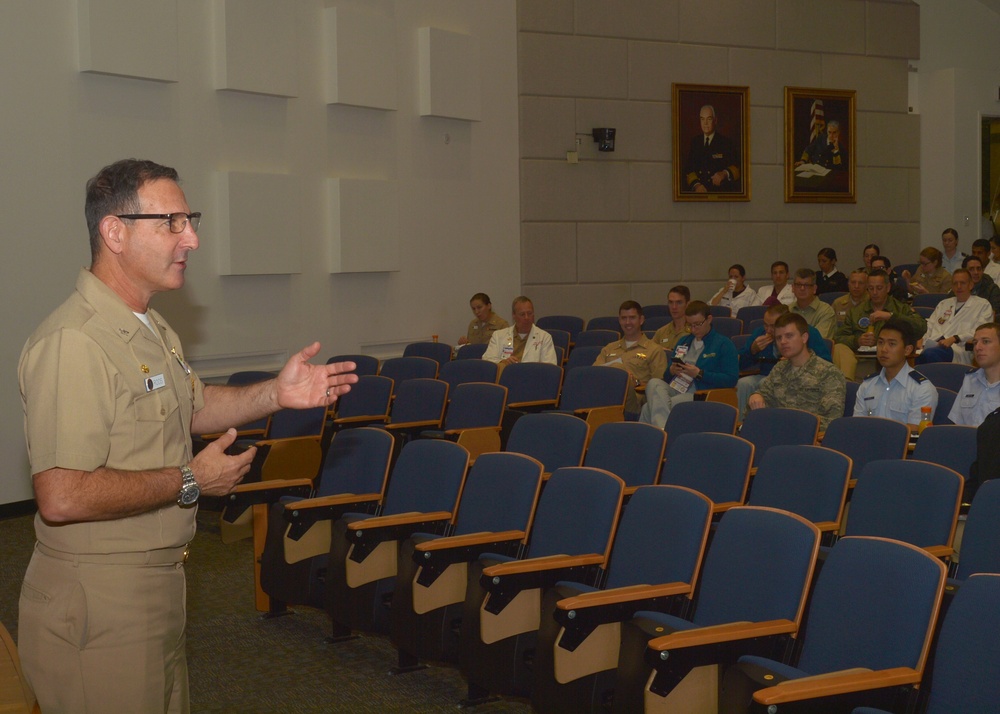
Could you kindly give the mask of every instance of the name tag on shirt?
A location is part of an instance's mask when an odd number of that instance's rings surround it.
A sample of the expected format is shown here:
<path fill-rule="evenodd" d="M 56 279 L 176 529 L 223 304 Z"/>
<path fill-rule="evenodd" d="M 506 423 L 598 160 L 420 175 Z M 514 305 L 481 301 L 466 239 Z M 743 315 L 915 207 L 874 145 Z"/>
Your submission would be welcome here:
<path fill-rule="evenodd" d="M 146 392 L 149 392 L 165 387 L 165 378 L 162 373 L 148 378 L 145 381 Z"/>

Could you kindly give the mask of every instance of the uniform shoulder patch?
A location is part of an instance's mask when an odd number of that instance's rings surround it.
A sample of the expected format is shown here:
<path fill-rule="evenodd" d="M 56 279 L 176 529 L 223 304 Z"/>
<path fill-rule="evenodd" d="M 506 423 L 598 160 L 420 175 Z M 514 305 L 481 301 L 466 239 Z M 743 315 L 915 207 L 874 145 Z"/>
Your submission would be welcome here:
<path fill-rule="evenodd" d="M 922 383 L 928 380 L 923 374 L 916 370 L 911 370 L 909 373 L 910 378 L 915 380 L 917 383 Z"/>
<path fill-rule="evenodd" d="M 863 379 L 862 382 L 865 382 L 873 379 L 878 377 L 881 373 L 881 369 L 868 376 Z"/>

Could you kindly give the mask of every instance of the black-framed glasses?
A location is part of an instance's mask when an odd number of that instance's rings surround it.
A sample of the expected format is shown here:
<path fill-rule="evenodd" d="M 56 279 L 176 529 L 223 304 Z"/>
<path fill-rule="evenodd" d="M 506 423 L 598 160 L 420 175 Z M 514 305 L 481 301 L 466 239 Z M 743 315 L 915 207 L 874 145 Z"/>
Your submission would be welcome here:
<path fill-rule="evenodd" d="M 197 232 L 202 215 L 201 211 L 188 214 L 181 212 L 167 214 L 124 214 L 115 216 L 121 219 L 138 220 L 146 219 L 151 220 L 163 220 L 168 221 L 170 232 L 179 234 L 183 232 L 186 226 L 190 224 L 193 231 Z"/>

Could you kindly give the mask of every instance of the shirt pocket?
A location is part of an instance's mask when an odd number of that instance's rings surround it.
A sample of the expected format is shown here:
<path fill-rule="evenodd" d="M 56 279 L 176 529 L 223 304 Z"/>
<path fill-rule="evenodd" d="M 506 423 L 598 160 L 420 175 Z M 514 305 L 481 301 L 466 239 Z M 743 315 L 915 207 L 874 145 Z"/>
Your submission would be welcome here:
<path fill-rule="evenodd" d="M 175 391 L 167 385 L 138 396 L 134 401 L 135 421 L 133 428 L 133 458 L 137 458 L 145 462 L 148 458 L 150 463 L 136 464 L 130 468 L 162 468 L 167 434 L 176 431 L 172 426 L 178 418 L 179 405 Z"/>
<path fill-rule="evenodd" d="M 961 409 L 971 410 L 975 408 L 979 400 L 980 395 L 976 392 L 966 393 L 960 394 L 956 401 Z"/>

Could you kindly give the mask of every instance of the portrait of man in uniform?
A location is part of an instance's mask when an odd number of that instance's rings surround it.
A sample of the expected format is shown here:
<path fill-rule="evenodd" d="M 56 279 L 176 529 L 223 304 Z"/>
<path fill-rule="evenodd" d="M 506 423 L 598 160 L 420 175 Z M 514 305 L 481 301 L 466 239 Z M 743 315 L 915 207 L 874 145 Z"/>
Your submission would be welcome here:
<path fill-rule="evenodd" d="M 785 168 L 786 202 L 855 202 L 855 90 L 827 90 L 785 87 Z"/>
<path fill-rule="evenodd" d="M 748 90 L 744 87 L 673 84 L 674 159 L 674 200 L 749 200 L 749 140 Z"/>

